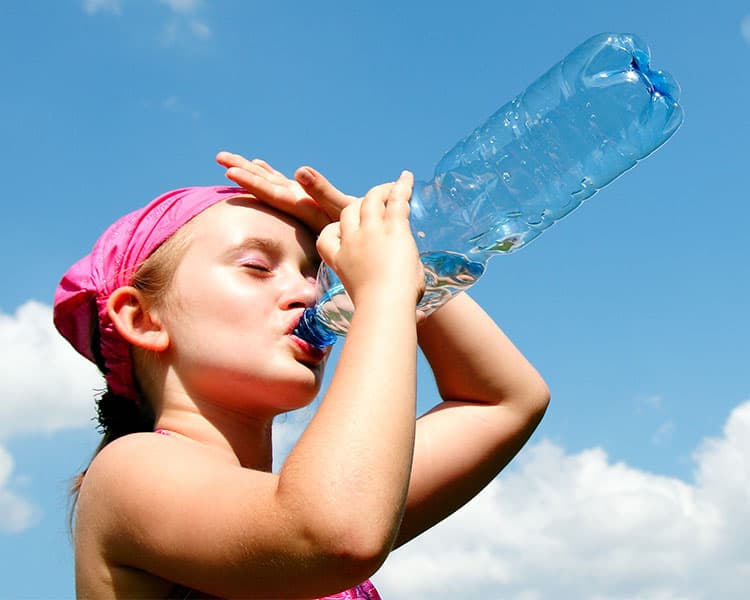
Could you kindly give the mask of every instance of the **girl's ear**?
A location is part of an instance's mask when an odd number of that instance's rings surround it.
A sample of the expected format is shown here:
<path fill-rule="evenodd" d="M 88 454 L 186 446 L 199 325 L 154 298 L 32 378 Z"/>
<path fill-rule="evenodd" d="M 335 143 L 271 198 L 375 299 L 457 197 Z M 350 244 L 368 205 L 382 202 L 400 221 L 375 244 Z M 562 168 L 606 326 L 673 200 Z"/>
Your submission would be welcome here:
<path fill-rule="evenodd" d="M 149 307 L 141 291 L 131 286 L 124 286 L 115 290 L 108 299 L 107 306 L 108 314 L 119 334 L 130 344 L 149 350 L 159 352 L 167 349 L 169 342 L 169 337 L 157 312 L 153 307 Z"/>

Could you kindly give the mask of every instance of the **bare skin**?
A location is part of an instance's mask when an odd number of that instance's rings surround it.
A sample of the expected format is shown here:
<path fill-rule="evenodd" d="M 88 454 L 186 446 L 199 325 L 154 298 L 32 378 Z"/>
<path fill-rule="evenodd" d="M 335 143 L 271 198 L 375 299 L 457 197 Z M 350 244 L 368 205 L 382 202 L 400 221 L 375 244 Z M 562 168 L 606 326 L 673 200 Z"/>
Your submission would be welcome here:
<path fill-rule="evenodd" d="M 407 220 L 411 175 L 371 190 L 363 200 L 342 194 L 313 169 L 300 170 L 294 183 L 265 164 L 226 154 L 218 159 L 231 178 L 268 204 L 321 232 L 316 249 L 343 281 L 357 308 L 333 378 L 311 422 L 278 474 L 271 473 L 271 425 L 274 415 L 309 403 L 319 391 L 325 359 L 289 334 L 291 325 L 314 299 L 313 277 L 317 260 L 310 233 L 287 216 L 243 202 L 214 207 L 196 219 L 197 233 L 178 269 L 170 307 L 148 307 L 131 287 L 112 302 L 113 320 L 132 344 L 159 354 L 157 375 L 149 379 L 149 396 L 155 399 L 158 426 L 169 430 L 173 435 L 133 434 L 110 444 L 94 461 L 81 489 L 75 534 L 77 590 L 80 597 L 166 597 L 176 584 L 224 598 L 315 598 L 351 587 L 373 574 L 394 547 L 403 544 L 455 511 L 493 479 L 521 448 L 542 417 L 549 393 L 541 377 L 479 306 L 463 293 L 418 325 L 414 307 L 423 287 L 422 271 Z M 443 402 L 416 420 L 416 353 L 419 344 L 433 369 Z M 276 254 L 232 253 L 233 241 L 269 234 L 282 242 Z"/>

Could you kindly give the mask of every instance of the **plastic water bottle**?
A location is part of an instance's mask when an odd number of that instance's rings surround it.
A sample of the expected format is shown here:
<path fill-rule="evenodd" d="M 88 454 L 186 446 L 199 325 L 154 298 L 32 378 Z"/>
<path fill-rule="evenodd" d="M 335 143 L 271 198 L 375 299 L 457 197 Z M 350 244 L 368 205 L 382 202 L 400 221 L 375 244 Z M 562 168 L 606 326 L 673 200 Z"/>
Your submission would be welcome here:
<path fill-rule="evenodd" d="M 418 307 L 428 314 L 471 285 L 484 273 L 489 258 L 497 254 L 508 254 L 524 246 L 603 187 L 663 144 L 680 126 L 683 116 L 679 101 L 679 86 L 668 73 L 651 70 L 649 48 L 634 35 L 603 33 L 584 42 L 448 152 L 437 165 L 433 180 L 415 183 L 411 204 L 411 225 L 425 269 L 426 291 Z M 295 333 L 320 348 L 331 344 L 347 330 L 355 309 L 334 271 L 322 264 L 318 275 L 319 299 L 316 305 L 306 310 Z"/>

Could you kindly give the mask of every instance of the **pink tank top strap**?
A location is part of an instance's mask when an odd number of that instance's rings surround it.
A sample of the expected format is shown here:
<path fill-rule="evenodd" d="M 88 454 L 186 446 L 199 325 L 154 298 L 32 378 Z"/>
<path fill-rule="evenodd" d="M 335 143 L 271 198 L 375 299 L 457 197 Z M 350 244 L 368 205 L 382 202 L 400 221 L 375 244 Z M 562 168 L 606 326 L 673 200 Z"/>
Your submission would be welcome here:
<path fill-rule="evenodd" d="M 320 599 L 318 600 L 383 600 L 370 580 L 366 580 L 366 581 L 348 590 Z"/>

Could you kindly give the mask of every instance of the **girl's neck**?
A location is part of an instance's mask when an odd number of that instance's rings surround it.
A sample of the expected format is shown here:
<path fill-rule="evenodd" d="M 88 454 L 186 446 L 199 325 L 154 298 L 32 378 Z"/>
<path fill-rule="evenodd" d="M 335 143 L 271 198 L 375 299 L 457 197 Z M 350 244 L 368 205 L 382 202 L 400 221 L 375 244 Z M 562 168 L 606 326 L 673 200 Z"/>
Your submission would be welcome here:
<path fill-rule="evenodd" d="M 206 414 L 207 411 L 166 409 L 156 417 L 155 428 L 164 433 L 202 444 L 223 459 L 247 468 L 270 472 L 272 467 L 272 418 L 257 419 L 244 415 L 222 411 L 209 411 L 217 414 Z"/>

